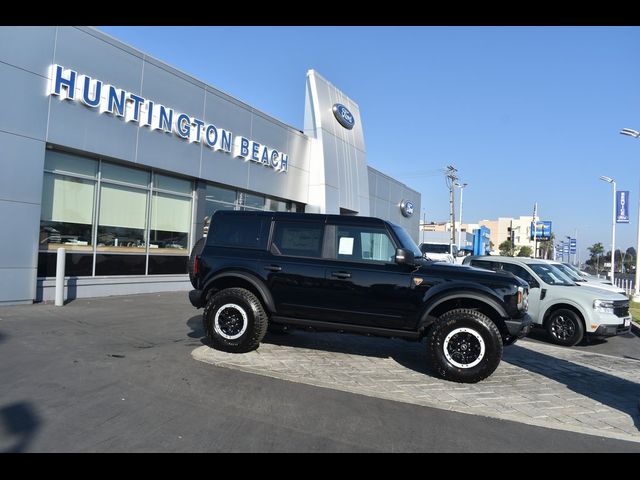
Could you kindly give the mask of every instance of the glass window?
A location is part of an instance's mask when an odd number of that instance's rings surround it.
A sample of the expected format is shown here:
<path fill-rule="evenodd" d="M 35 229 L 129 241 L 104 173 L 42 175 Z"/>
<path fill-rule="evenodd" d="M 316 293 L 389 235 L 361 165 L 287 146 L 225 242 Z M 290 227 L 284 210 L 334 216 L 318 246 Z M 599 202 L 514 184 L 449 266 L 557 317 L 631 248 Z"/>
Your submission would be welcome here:
<path fill-rule="evenodd" d="M 265 206 L 265 210 L 274 211 L 280 211 L 284 212 L 286 211 L 291 211 L 287 202 L 273 199 L 269 198 L 266 198 Z"/>
<path fill-rule="evenodd" d="M 98 168 L 98 161 L 86 158 L 55 151 L 47 150 L 45 161 L 45 170 L 48 170 L 61 173 L 70 173 L 94 177 L 96 176 Z"/>
<path fill-rule="evenodd" d="M 146 255 L 129 255 L 107 254 L 96 254 L 96 275 L 106 275 L 110 276 L 119 275 L 144 275 L 145 273 Z"/>
<path fill-rule="evenodd" d="M 147 191 L 134 188 L 116 185 L 102 184 L 101 189 L 100 208 L 98 226 L 97 246 L 100 251 L 138 252 L 145 247 L 146 214 L 147 206 Z"/>
<path fill-rule="evenodd" d="M 210 218 L 217 210 L 235 210 L 235 205 L 220 202 L 212 201 L 206 201 L 206 213 Z"/>
<path fill-rule="evenodd" d="M 228 203 L 235 204 L 236 200 L 236 191 L 215 186 L 207 185 L 206 190 L 206 197 L 207 201 L 219 201 Z"/>
<path fill-rule="evenodd" d="M 241 209 L 263 210 L 265 205 L 265 197 L 246 193 L 240 191 L 238 198 L 238 202 L 243 208 Z"/>
<path fill-rule="evenodd" d="M 111 180 L 147 187 L 149 182 L 149 172 L 113 164 L 103 162 L 102 167 L 101 178 L 104 180 Z"/>
<path fill-rule="evenodd" d="M 575 286 L 576 284 L 562 272 L 553 265 L 549 264 L 529 264 L 530 268 L 546 283 L 552 285 Z"/>
<path fill-rule="evenodd" d="M 234 215 L 218 215 L 212 219 L 208 237 L 208 243 L 216 245 L 232 247 L 253 248 L 266 248 L 267 238 L 269 231 L 270 218 L 264 217 L 258 220 L 255 214 L 241 215 L 232 214 Z"/>
<path fill-rule="evenodd" d="M 73 250 L 91 250 L 92 228 L 95 182 L 67 176 L 44 173 L 40 229 L 40 249 L 56 249 L 61 246 Z"/>
<path fill-rule="evenodd" d="M 188 242 L 191 219 L 191 199 L 164 193 L 154 192 L 152 198 L 152 208 L 149 246 L 151 254 L 177 254 L 188 255 Z"/>
<path fill-rule="evenodd" d="M 393 261 L 395 256 L 395 247 L 385 230 L 379 229 L 360 228 L 353 226 L 338 226 L 336 232 L 337 258 L 346 260 L 388 262 Z"/>
<path fill-rule="evenodd" d="M 65 276 L 91 276 L 93 269 L 93 252 L 81 253 L 72 252 L 65 255 Z M 38 264 L 37 273 L 38 277 L 55 277 L 57 265 L 57 255 L 54 253 L 40 252 L 38 256 Z"/>
<path fill-rule="evenodd" d="M 191 195 L 192 191 L 192 182 L 188 180 L 178 178 L 160 174 L 155 174 L 154 179 L 154 188 L 171 191 L 184 194 Z"/>
<path fill-rule="evenodd" d="M 188 256 L 178 256 L 174 255 L 170 256 L 162 255 L 149 255 L 148 270 L 149 275 L 164 274 L 183 274 L 187 273 L 187 266 Z"/>
<path fill-rule="evenodd" d="M 311 224 L 287 222 L 277 222 L 275 227 L 274 236 L 272 244 L 272 251 L 277 254 L 295 256 L 320 258 L 322 250 L 322 242 L 324 226 L 319 224 Z"/>
<path fill-rule="evenodd" d="M 518 265 L 507 263 L 503 263 L 502 266 L 503 270 L 510 272 L 519 277 L 528 283 L 535 280 L 533 276 L 523 267 Z"/>
<path fill-rule="evenodd" d="M 496 262 L 479 260 L 472 260 L 469 264 L 473 267 L 489 270 L 498 271 L 502 268 L 500 264 Z"/>

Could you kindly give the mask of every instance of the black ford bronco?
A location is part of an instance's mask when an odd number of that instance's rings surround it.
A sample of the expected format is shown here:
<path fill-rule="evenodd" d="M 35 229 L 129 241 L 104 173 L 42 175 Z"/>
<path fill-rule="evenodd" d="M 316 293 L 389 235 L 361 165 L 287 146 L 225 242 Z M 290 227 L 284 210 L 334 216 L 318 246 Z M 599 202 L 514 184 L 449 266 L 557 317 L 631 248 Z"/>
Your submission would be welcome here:
<path fill-rule="evenodd" d="M 190 267 L 190 276 L 195 289 L 188 293 L 193 307 L 204 308 L 203 321 L 205 331 L 214 348 L 230 352 L 246 352 L 257 348 L 268 328 L 298 327 L 397 337 L 418 341 L 426 337 L 428 352 L 433 368 L 444 379 L 467 383 L 477 382 L 492 374 L 501 360 L 504 345 L 509 345 L 528 333 L 532 322 L 527 312 L 528 284 L 511 274 L 423 260 L 419 249 L 404 229 L 384 220 L 368 217 L 276 212 L 218 211 L 212 216 L 207 236 L 194 246 Z"/>

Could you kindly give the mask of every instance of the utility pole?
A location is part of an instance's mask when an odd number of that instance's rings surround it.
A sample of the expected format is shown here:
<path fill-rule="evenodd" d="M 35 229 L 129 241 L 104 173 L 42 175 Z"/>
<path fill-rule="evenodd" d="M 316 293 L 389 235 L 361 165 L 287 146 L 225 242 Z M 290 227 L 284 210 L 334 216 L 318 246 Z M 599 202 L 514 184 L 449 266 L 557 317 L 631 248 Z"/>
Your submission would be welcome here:
<path fill-rule="evenodd" d="M 450 239 L 450 245 L 455 245 L 455 218 L 454 207 L 455 209 L 454 200 L 454 183 L 458 180 L 457 173 L 457 169 L 451 165 L 448 165 L 445 172 L 446 176 L 446 182 L 448 187 L 450 191 L 450 220 L 451 224 Z"/>
<path fill-rule="evenodd" d="M 534 247 L 533 258 L 537 258 L 537 202 L 534 203 L 533 218 L 533 225 Z"/>

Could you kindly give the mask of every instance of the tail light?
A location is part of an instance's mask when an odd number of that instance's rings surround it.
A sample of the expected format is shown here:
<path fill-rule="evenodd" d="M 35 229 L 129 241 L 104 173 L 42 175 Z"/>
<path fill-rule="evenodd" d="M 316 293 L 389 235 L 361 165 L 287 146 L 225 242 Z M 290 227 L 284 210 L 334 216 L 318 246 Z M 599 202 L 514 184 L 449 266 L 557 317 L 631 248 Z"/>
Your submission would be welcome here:
<path fill-rule="evenodd" d="M 194 267 L 193 272 L 195 276 L 198 276 L 200 271 L 200 260 L 199 256 L 196 256 L 194 262 Z"/>

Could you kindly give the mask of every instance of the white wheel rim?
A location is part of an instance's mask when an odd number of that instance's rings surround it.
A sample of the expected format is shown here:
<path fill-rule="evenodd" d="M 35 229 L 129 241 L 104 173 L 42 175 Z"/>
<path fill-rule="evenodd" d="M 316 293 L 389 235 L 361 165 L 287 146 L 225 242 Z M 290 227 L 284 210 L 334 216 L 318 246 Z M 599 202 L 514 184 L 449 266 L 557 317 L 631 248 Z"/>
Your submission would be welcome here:
<path fill-rule="evenodd" d="M 246 331 L 248 323 L 248 318 L 244 309 L 236 304 L 230 303 L 224 305 L 217 310 L 214 320 L 214 329 L 217 334 L 228 340 L 234 340 L 240 338 Z M 239 331 L 236 331 L 238 327 L 230 328 L 229 325 L 229 316 L 234 317 L 234 311 L 241 316 L 242 321 L 242 325 Z M 227 332 L 223 331 L 223 328 L 228 331 Z"/>
<path fill-rule="evenodd" d="M 484 357 L 486 349 L 484 341 L 482 337 L 477 331 L 467 328 L 457 328 L 450 332 L 446 337 L 443 344 L 444 355 L 451 364 L 458 368 L 465 369 L 471 368 L 479 364 Z M 471 346 L 465 338 L 453 338 L 464 333 L 467 339 L 471 336 L 471 342 L 474 338 L 478 342 L 480 351 L 475 359 L 467 359 L 463 361 L 458 361 L 459 359 L 452 357 L 461 351 L 463 352 Z M 455 342 L 456 352 L 450 352 L 450 342 L 453 348 Z M 472 347 L 477 349 L 477 344 Z"/>

